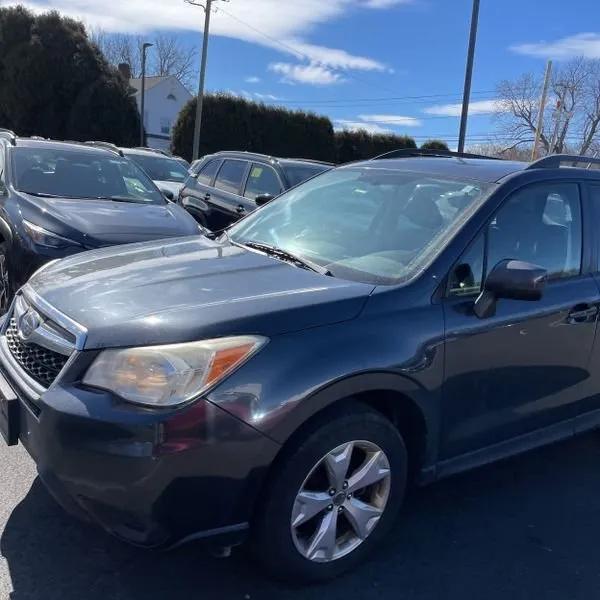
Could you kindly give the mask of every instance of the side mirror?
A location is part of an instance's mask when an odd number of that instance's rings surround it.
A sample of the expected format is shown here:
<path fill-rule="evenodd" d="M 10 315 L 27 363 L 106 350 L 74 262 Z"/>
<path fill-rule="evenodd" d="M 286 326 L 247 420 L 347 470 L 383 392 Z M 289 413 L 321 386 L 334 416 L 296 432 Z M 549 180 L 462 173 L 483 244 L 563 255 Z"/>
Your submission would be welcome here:
<path fill-rule="evenodd" d="M 163 196 L 170 202 L 174 202 L 175 198 L 175 197 L 172 191 L 168 190 L 162 190 Z"/>
<path fill-rule="evenodd" d="M 495 314 L 497 300 L 501 298 L 517 300 L 536 301 L 541 298 L 547 278 L 547 271 L 542 267 L 522 261 L 514 260 L 502 260 L 495 266 L 486 279 L 483 290 L 475 302 L 474 311 L 478 318 L 488 318 Z"/>
<path fill-rule="evenodd" d="M 266 204 L 271 201 L 274 197 L 272 194 L 264 193 L 266 194 L 261 194 L 256 197 L 255 199 L 255 203 L 259 206 Z"/>

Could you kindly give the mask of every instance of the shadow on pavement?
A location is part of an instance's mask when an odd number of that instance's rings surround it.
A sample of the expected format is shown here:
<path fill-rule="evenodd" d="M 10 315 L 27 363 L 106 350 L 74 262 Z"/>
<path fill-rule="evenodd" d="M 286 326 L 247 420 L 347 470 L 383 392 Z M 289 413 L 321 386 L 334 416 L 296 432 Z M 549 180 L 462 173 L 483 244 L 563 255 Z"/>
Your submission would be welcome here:
<path fill-rule="evenodd" d="M 594 433 L 441 482 L 431 487 L 412 491 L 393 534 L 369 563 L 340 579 L 317 587 L 292 589 L 270 581 L 239 550 L 228 560 L 211 559 L 199 546 L 189 546 L 170 553 L 147 552 L 129 548 L 101 532 L 71 519 L 54 503 L 38 480 L 10 516 L 1 540 L 1 550 L 8 563 L 14 591 L 11 599 L 71 600 L 120 599 L 128 600 L 179 599 L 294 599 L 322 597 L 328 600 L 370 598 L 419 599 L 529 599 L 560 600 L 597 597 L 600 586 L 600 434 Z"/>

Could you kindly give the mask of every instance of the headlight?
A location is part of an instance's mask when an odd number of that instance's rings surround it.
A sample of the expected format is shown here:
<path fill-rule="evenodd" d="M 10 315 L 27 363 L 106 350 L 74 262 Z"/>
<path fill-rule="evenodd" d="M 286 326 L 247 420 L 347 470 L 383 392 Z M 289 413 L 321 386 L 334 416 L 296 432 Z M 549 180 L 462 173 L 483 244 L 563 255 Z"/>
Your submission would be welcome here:
<path fill-rule="evenodd" d="M 266 338 L 258 336 L 237 336 L 224 338 L 172 345 L 104 350 L 91 365 L 83 380 L 83 384 L 108 390 L 131 402 L 150 406 L 163 407 L 178 405 L 196 397 L 224 378 L 259 350 L 267 342 Z"/>
<path fill-rule="evenodd" d="M 61 236 L 45 229 L 26 220 L 23 220 L 24 227 L 30 237 L 36 245 L 57 249 L 72 246 L 80 246 L 80 244 L 70 239 Z"/>

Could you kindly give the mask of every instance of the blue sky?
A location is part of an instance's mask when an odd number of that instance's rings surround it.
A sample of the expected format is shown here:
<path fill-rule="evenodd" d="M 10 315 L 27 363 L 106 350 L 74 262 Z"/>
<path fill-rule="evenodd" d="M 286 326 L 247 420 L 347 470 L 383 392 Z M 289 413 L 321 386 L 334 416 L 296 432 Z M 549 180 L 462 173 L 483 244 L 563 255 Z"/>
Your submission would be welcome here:
<path fill-rule="evenodd" d="M 231 0 L 214 2 L 218 10 L 213 16 L 206 89 L 227 91 L 292 108 L 301 108 L 328 115 L 337 128 L 363 127 L 370 130 L 406 133 L 420 140 L 439 136 L 455 146 L 472 0 Z M 600 59 L 600 2 L 586 0 L 481 0 L 479 33 L 473 82 L 472 109 L 467 143 L 476 143 L 493 133 L 494 92 L 497 82 L 531 70 L 543 74 L 546 57 L 560 62 L 581 54 Z M 185 44 L 199 46 L 204 12 L 179 0 L 111 0 L 107 3 L 96 0 L 26 0 L 25 4 L 36 10 L 54 8 L 107 31 L 151 34 L 158 30 L 175 32 Z"/>

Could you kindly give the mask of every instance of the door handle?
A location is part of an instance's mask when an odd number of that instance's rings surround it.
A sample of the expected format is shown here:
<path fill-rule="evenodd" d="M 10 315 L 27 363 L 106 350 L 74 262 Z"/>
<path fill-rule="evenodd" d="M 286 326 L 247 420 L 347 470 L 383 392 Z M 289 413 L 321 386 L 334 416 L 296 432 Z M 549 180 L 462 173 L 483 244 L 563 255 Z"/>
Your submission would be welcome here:
<path fill-rule="evenodd" d="M 236 209 L 236 212 L 239 214 L 244 214 L 246 211 L 245 207 L 241 205 L 238 205 Z"/>
<path fill-rule="evenodd" d="M 209 199 L 210 201 L 211 195 L 211 194 L 207 192 L 204 197 L 204 200 L 208 201 Z"/>
<path fill-rule="evenodd" d="M 594 319 L 598 312 L 598 306 L 591 306 L 587 304 L 581 304 L 575 306 L 570 312 L 567 318 L 567 323 L 579 323 L 588 322 Z"/>

